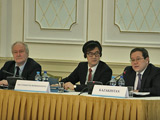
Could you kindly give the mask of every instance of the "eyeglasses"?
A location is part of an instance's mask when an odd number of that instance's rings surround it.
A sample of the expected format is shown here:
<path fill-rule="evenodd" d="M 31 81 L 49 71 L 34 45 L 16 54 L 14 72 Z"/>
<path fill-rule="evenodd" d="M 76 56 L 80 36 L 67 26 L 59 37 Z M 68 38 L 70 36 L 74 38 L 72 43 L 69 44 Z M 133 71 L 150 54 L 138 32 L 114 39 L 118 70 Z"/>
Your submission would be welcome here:
<path fill-rule="evenodd" d="M 131 59 L 130 62 L 132 62 L 132 63 L 136 61 L 137 62 L 141 61 L 141 60 L 145 58 L 137 58 L 135 59 Z"/>
<path fill-rule="evenodd" d="M 95 57 L 99 57 L 100 55 L 100 53 L 99 52 L 91 53 L 93 52 L 89 52 L 86 54 L 90 57 L 94 57 L 92 56 L 95 55 Z"/>

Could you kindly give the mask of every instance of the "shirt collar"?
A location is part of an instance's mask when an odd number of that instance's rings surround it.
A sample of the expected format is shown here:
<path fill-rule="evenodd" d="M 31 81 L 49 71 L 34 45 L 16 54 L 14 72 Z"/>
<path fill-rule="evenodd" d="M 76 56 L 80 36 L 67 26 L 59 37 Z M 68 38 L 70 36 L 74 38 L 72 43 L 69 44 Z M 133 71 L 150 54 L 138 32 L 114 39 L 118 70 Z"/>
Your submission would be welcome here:
<path fill-rule="evenodd" d="M 27 61 L 27 59 L 24 64 L 20 66 L 18 66 L 16 62 L 15 65 L 15 69 L 16 67 L 17 66 L 19 67 L 22 72 L 23 70 L 25 65 Z"/>
<path fill-rule="evenodd" d="M 143 75 L 144 73 L 147 68 L 147 67 L 141 72 L 136 72 L 136 75 L 140 74 Z"/>
<path fill-rule="evenodd" d="M 89 67 L 89 63 L 88 65 L 88 69 L 91 68 L 93 72 L 94 71 L 95 71 L 99 63 L 93 67 Z"/>

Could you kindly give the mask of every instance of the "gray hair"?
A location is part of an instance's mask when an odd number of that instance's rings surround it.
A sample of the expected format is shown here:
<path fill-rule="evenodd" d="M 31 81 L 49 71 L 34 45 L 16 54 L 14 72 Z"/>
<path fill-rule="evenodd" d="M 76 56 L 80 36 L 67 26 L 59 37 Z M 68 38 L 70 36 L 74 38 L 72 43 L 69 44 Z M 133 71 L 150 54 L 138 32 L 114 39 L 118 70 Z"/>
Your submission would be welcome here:
<path fill-rule="evenodd" d="M 25 48 L 27 54 L 29 55 L 29 51 L 28 46 L 26 43 L 20 41 L 16 41 L 18 42 L 13 43 L 12 47 L 12 51 L 13 51 L 13 47 L 17 44 L 22 44 Z"/>

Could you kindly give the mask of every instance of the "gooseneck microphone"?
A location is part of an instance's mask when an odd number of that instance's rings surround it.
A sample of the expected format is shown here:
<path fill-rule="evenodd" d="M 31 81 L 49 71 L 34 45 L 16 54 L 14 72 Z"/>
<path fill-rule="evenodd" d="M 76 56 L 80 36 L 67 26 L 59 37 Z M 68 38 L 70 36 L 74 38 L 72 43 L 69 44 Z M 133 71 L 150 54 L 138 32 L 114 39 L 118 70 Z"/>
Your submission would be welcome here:
<path fill-rule="evenodd" d="M 14 77 L 18 77 L 22 79 L 27 79 L 23 77 L 18 75 L 14 75 L 14 74 L 5 70 L 3 70 L 1 71 L 7 74 L 12 75 Z"/>
<path fill-rule="evenodd" d="M 116 82 L 120 79 L 116 79 L 119 77 L 124 74 L 126 74 L 127 70 L 124 70 L 126 71 L 122 71 L 124 72 L 118 75 L 114 78 L 116 81 Z M 112 79 L 105 84 L 108 85 Z"/>
<path fill-rule="evenodd" d="M 87 87 L 86 87 L 82 89 L 78 95 L 82 95 L 80 94 L 84 93 L 85 90 L 89 88 Z"/>
<path fill-rule="evenodd" d="M 2 72 L 3 72 L 10 75 L 15 76 L 14 74 L 5 70 L 2 70 Z M 17 75 L 17 77 L 18 77 L 18 76 Z"/>
<path fill-rule="evenodd" d="M 94 85 L 103 85 L 103 83 L 99 81 L 88 81 L 87 83 L 87 87 L 83 88 L 78 95 L 80 95 L 86 91 L 89 91 L 88 92 L 88 94 L 92 94 L 92 92 Z M 87 90 L 87 89 L 88 89 L 89 90 Z"/>

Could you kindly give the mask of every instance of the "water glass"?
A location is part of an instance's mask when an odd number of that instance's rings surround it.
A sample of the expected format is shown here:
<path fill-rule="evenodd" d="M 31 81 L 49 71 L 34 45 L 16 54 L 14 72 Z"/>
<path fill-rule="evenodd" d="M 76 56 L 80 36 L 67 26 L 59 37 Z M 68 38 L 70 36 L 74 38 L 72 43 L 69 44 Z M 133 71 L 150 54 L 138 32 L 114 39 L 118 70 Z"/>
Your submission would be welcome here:
<path fill-rule="evenodd" d="M 64 91 L 64 82 L 59 82 L 58 88 L 58 92 L 61 93 L 65 92 Z"/>
<path fill-rule="evenodd" d="M 133 86 L 127 86 L 128 90 L 129 97 L 133 97 Z"/>

